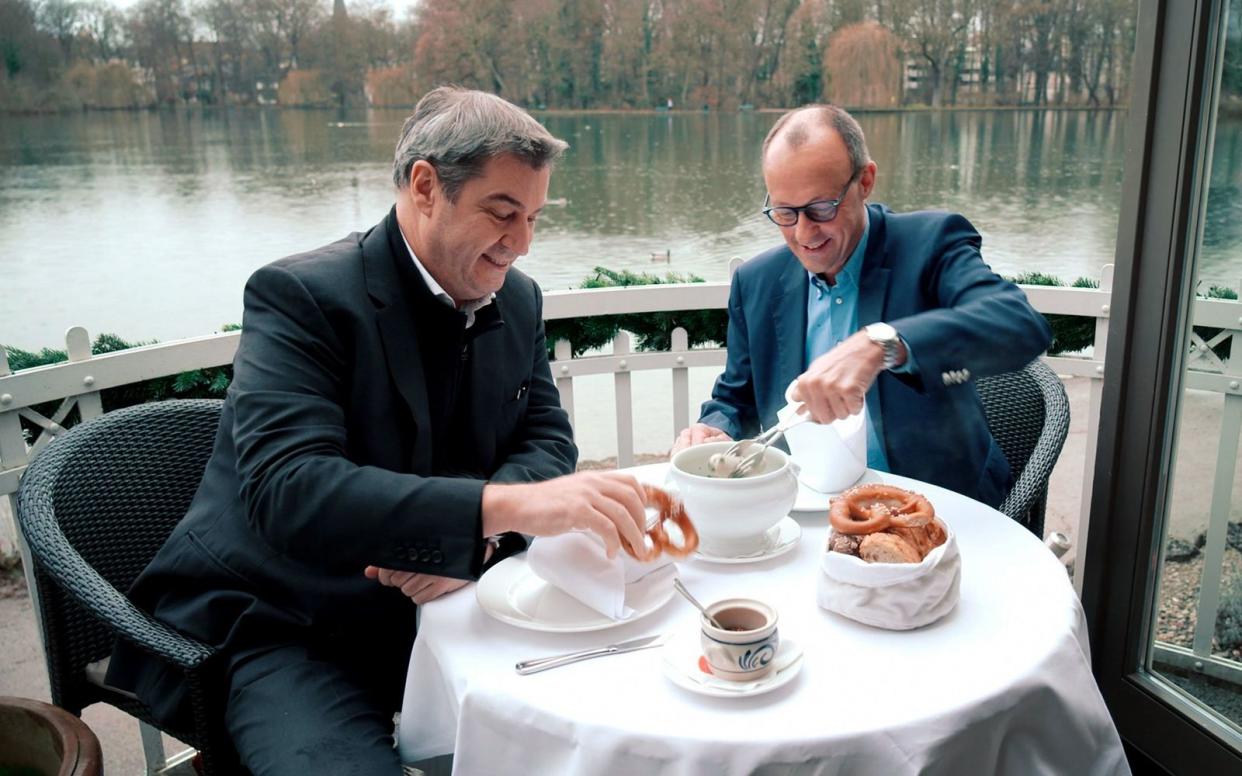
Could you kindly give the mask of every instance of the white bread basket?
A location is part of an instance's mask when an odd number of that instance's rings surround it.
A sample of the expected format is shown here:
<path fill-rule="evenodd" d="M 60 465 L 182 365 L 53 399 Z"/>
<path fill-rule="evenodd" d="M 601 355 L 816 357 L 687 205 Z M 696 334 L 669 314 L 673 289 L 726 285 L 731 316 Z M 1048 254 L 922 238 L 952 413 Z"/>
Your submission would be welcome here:
<path fill-rule="evenodd" d="M 954 532 L 946 522 L 936 517 L 948 535 L 944 543 L 934 549 L 919 563 L 869 563 L 856 556 L 826 550 L 822 556 L 817 583 L 818 604 L 823 608 L 867 625 L 892 630 L 907 630 L 925 626 L 947 615 L 958 603 L 960 592 L 961 561 Z"/>

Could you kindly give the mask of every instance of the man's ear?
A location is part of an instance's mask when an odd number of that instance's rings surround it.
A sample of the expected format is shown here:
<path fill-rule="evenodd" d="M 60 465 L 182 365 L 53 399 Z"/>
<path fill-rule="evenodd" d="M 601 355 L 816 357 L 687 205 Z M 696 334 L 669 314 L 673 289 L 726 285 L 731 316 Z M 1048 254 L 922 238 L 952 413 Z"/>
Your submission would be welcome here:
<path fill-rule="evenodd" d="M 859 188 L 863 199 L 867 199 L 870 195 L 874 187 L 877 167 L 875 161 L 869 161 L 864 167 L 859 177 Z"/>
<path fill-rule="evenodd" d="M 433 165 L 425 160 L 418 160 L 411 167 L 408 187 L 414 207 L 425 216 L 429 217 L 437 204 L 443 200 L 442 192 L 439 185 L 438 175 Z"/>

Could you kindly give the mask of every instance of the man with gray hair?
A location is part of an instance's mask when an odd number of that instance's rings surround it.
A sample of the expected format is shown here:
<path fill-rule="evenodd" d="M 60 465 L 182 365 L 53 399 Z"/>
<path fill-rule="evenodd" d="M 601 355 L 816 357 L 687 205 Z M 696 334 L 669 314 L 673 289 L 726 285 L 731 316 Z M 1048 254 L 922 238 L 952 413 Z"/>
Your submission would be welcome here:
<path fill-rule="evenodd" d="M 403 127 L 395 156 L 396 204 L 384 220 L 368 231 L 261 268 L 247 281 L 242 335 L 213 453 L 190 510 L 134 585 L 130 597 L 156 618 L 217 650 L 225 724 L 244 766 L 253 774 L 400 774 L 392 726 L 416 629 L 415 606 L 452 591 L 526 545 L 521 534 L 543 536 L 582 528 L 596 532 L 614 555 L 622 539 L 638 547 L 645 517 L 641 487 L 631 478 L 614 474 L 574 473 L 577 451 L 548 366 L 539 288 L 511 265 L 528 250 L 547 193 L 552 165 L 567 146 L 523 111 L 492 94 L 442 87 L 425 95 Z M 184 727 L 191 711 L 176 670 L 121 643 L 112 660 L 107 683 L 136 693 L 172 731 Z"/>
<path fill-rule="evenodd" d="M 785 243 L 748 260 L 734 275 L 729 296 L 728 361 L 698 422 L 682 432 L 673 449 L 720 439 L 749 437 L 774 424 L 793 382 L 792 398 L 804 401 L 814 421 L 829 422 L 866 410 L 867 467 L 935 483 L 996 507 L 1011 485 L 1008 462 L 989 431 L 973 379 L 1020 368 L 1045 350 L 1052 336 L 1045 320 L 1030 306 L 1023 292 L 991 271 L 980 255 L 981 237 L 966 219 L 956 214 L 928 211 L 900 213 L 866 201 L 875 186 L 877 167 L 869 155 L 862 129 L 846 111 L 831 105 L 811 105 L 786 113 L 773 125 L 762 146 L 762 170 L 768 193 L 762 212 L 780 231 Z"/>

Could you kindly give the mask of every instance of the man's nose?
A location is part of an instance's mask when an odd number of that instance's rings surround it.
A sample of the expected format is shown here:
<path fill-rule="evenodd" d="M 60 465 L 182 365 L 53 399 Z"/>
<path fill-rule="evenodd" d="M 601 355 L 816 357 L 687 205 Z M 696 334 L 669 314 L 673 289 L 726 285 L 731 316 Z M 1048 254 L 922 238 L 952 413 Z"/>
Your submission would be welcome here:
<path fill-rule="evenodd" d="M 534 224 L 524 218 L 507 230 L 502 240 L 502 244 L 517 256 L 524 256 L 528 251 L 533 240 Z"/>
<path fill-rule="evenodd" d="M 794 227 L 796 239 L 802 244 L 807 245 L 817 242 L 821 233 L 819 224 L 813 221 L 804 212 L 799 214 L 798 220 Z"/>

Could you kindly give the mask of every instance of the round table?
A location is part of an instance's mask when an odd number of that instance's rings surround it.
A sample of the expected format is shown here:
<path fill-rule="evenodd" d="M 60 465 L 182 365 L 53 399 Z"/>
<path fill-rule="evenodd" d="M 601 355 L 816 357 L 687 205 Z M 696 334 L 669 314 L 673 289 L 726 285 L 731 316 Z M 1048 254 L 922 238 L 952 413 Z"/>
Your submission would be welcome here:
<path fill-rule="evenodd" d="M 872 477 L 924 493 L 956 532 L 962 560 L 961 601 L 945 619 L 916 631 L 894 632 L 864 626 L 817 607 L 816 584 L 828 529 L 824 513 L 794 513 L 804 531 L 797 547 L 785 555 L 756 563 L 729 565 L 690 560 L 679 562 L 680 576 L 701 601 L 740 595 L 763 599 L 779 609 L 782 637 L 796 640 L 805 651 L 801 673 L 785 687 L 754 697 L 711 698 L 675 686 L 661 672 L 659 648 L 597 659 L 522 677 L 514 672 L 515 661 L 662 633 L 684 635 L 698 631 L 696 611 L 678 597 L 648 617 L 596 633 L 547 633 L 525 630 L 495 620 L 478 606 L 471 586 L 424 606 L 409 669 L 399 731 L 401 755 L 410 762 L 454 751 L 454 773 L 597 774 L 963 774 L 1129 774 L 1119 737 L 1092 676 L 1083 613 L 1062 565 L 1034 536 L 998 511 L 944 489 L 891 474 Z M 664 483 L 667 463 L 631 469 L 642 482 Z"/>

